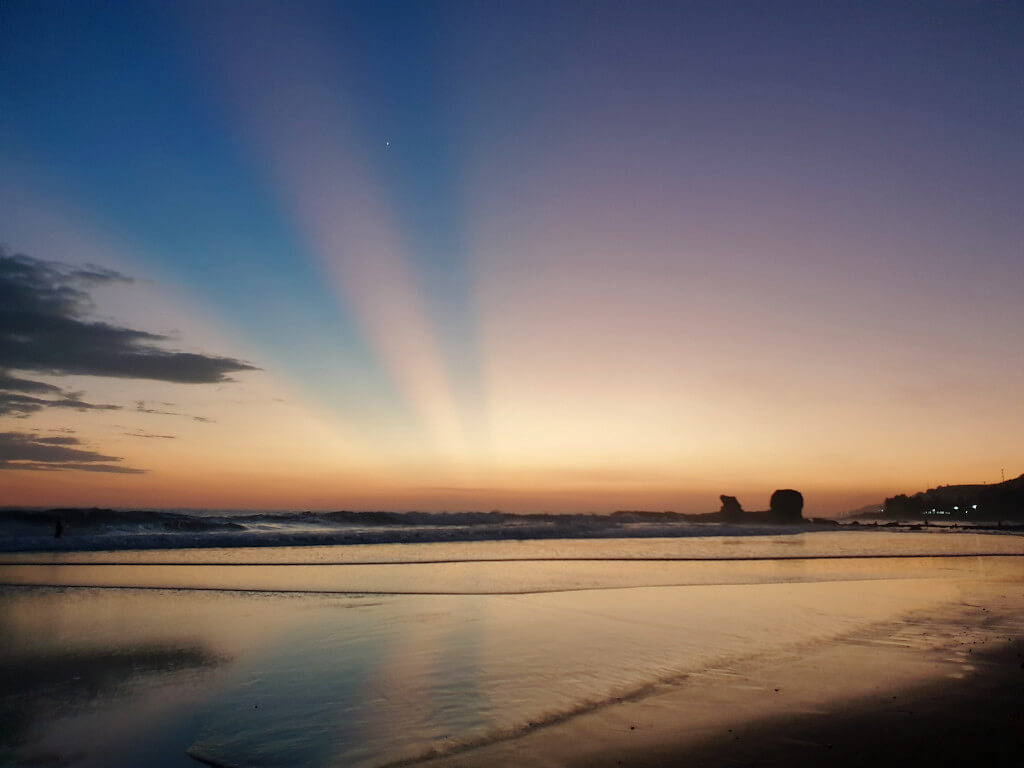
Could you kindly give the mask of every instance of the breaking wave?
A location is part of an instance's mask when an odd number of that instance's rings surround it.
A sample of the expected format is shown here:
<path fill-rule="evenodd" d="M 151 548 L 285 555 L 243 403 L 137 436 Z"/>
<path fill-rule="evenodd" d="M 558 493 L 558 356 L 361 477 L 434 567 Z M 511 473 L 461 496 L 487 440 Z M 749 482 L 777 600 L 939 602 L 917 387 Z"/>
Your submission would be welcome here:
<path fill-rule="evenodd" d="M 671 513 L 622 512 L 610 515 L 580 514 L 477 512 L 432 513 L 428 512 L 244 512 L 93 509 L 12 510 L 0 512 L 0 551 L 25 551 L 329 545 L 533 539 L 624 538 L 741 535 L 795 532 L 794 526 L 736 525 L 697 521 Z M 55 536 L 59 520 L 60 536 Z"/>

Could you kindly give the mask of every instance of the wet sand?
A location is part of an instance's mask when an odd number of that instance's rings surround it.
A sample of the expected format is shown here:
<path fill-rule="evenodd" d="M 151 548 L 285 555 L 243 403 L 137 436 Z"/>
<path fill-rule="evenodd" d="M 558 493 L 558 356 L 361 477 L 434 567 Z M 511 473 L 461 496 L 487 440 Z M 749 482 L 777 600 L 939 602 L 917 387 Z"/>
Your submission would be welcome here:
<path fill-rule="evenodd" d="M 1024 596 L 1019 583 L 965 584 L 962 599 L 941 609 L 910 613 L 896 622 L 883 622 L 819 646 L 810 643 L 778 653 L 739 659 L 691 675 L 662 691 L 614 705 L 504 743 L 430 762 L 436 766 L 528 765 L 576 768 L 661 768 L 667 766 L 867 766 L 945 765 L 1024 766 Z"/>
<path fill-rule="evenodd" d="M 882 690 L 861 699 L 815 712 L 800 712 L 753 721 L 702 742 L 675 749 L 654 749 L 615 759 L 615 765 L 642 768 L 679 765 L 697 765 L 712 768 L 731 766 L 863 766 L 867 765 L 988 766 L 1024 766 L 1024 642 L 1017 641 L 995 650 L 978 652 L 973 658 L 976 668 L 960 677 L 904 689 Z M 590 759 L 589 765 L 601 764 Z"/>
<path fill-rule="evenodd" d="M 695 560 L 676 542 L 541 543 L 407 548 L 403 563 L 347 550 L 306 553 L 315 561 L 288 566 L 298 552 L 264 553 L 253 563 L 242 553 L 188 552 L 133 554 L 129 563 L 10 563 L 0 568 L 10 584 L 0 590 L 0 765 L 60 764 L 85 768 L 183 768 L 200 764 L 240 766 L 532 766 L 542 768 L 852 764 L 1020 765 L 1024 620 L 1024 561 L 1020 539 L 950 538 L 922 541 L 882 533 L 846 538 L 800 536 L 769 542 L 703 542 L 708 554 L 732 554 L 732 559 Z"/>

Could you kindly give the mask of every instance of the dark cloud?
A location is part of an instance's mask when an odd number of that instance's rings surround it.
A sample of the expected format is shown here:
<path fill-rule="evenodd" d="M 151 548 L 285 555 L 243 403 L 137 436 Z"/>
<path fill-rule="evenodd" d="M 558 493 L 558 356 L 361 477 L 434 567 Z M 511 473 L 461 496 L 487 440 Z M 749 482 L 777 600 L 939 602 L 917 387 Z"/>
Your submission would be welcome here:
<path fill-rule="evenodd" d="M 21 418 L 28 416 L 45 408 L 67 408 L 80 411 L 99 410 L 120 410 L 120 406 L 108 404 L 98 404 L 87 402 L 81 399 L 82 393 L 69 393 L 55 388 L 62 396 L 56 399 L 47 399 L 0 390 L 0 416 L 8 415 Z"/>
<path fill-rule="evenodd" d="M 55 385 L 43 382 L 29 380 L 14 376 L 5 371 L 0 370 L 0 390 L 19 392 L 51 394 L 61 393 L 61 388 Z"/>
<path fill-rule="evenodd" d="M 31 433 L 13 432 L 2 432 L 0 436 L 0 469 L 43 470 L 72 470 L 139 474 L 145 471 L 114 463 L 124 461 L 121 458 L 78 447 L 82 445 L 81 441 L 72 437 L 40 437 Z"/>
<path fill-rule="evenodd" d="M 230 381 L 229 374 L 256 369 L 252 365 L 233 358 L 170 350 L 160 346 L 168 337 L 87 318 L 94 307 L 89 291 L 92 286 L 117 282 L 131 282 L 130 278 L 113 271 L 91 266 L 74 267 L 0 252 L 0 366 L 10 369 L 63 375 L 80 374 L 109 377 L 149 379 L 180 383 L 210 383 Z M 0 388 L 24 392 L 50 391 L 22 387 L 42 384 L 8 376 L 16 385 Z"/>
<path fill-rule="evenodd" d="M 50 383 L 31 380 L 16 376 L 5 370 L 0 369 L 0 416 L 7 415 L 17 417 L 24 417 L 49 407 L 60 407 L 81 410 L 113 410 L 120 406 L 93 404 L 81 400 L 82 393 L 67 393 L 60 387 Z"/>
<path fill-rule="evenodd" d="M 125 466 L 105 464 L 80 464 L 71 462 L 59 463 L 18 462 L 6 464 L 0 461 L 0 470 L 7 469 L 12 469 L 36 471 L 66 471 L 70 470 L 122 474 L 145 474 L 147 470 L 143 470 Z"/>

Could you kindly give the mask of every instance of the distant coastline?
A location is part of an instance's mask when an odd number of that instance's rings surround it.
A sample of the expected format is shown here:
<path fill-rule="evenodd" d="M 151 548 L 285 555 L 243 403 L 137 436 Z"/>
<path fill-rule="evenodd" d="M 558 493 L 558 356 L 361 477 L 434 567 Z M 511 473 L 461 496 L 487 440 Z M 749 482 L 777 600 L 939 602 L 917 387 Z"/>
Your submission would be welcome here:
<path fill-rule="evenodd" d="M 875 511 L 867 510 L 851 515 L 856 519 L 919 520 L 931 523 L 970 523 L 974 522 L 995 523 L 1002 521 L 1024 521 L 1024 473 L 1018 477 L 994 484 L 968 484 L 940 486 L 909 495 L 900 494 L 887 498 Z"/>

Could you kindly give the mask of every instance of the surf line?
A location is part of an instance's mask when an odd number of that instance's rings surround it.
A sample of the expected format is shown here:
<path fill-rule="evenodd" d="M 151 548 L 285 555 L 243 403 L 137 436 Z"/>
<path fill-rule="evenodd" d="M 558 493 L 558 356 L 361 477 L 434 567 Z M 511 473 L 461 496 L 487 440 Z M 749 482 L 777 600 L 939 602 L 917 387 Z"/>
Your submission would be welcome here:
<path fill-rule="evenodd" d="M 582 562 L 751 562 L 884 559 L 1024 557 L 1024 553 L 1002 552 L 967 553 L 842 554 L 714 557 L 662 556 L 641 557 L 599 556 L 485 558 L 405 560 L 349 561 L 266 561 L 250 562 L 204 561 L 119 561 L 115 560 L 87 561 L 6 560 L 0 557 L 0 567 L 35 566 L 159 566 L 184 567 L 188 566 L 223 567 L 302 566 L 306 567 L 436 565 L 487 563 Z"/>
<path fill-rule="evenodd" d="M 13 581 L 0 581 L 0 587 L 67 590 L 76 589 L 167 592 L 215 592 L 248 594 L 368 597 L 510 597 L 580 592 L 746 586 L 755 586 L 777 584 L 797 584 L 884 581 L 889 580 L 943 578 L 938 576 L 883 576 L 863 575 L 836 579 L 795 579 L 790 577 L 756 578 L 725 581 L 695 581 L 687 580 L 670 583 L 576 586 L 569 587 L 529 588 L 518 590 L 473 591 L 459 590 L 380 590 L 307 587 L 233 586 L 154 584 L 111 584 Z"/>

